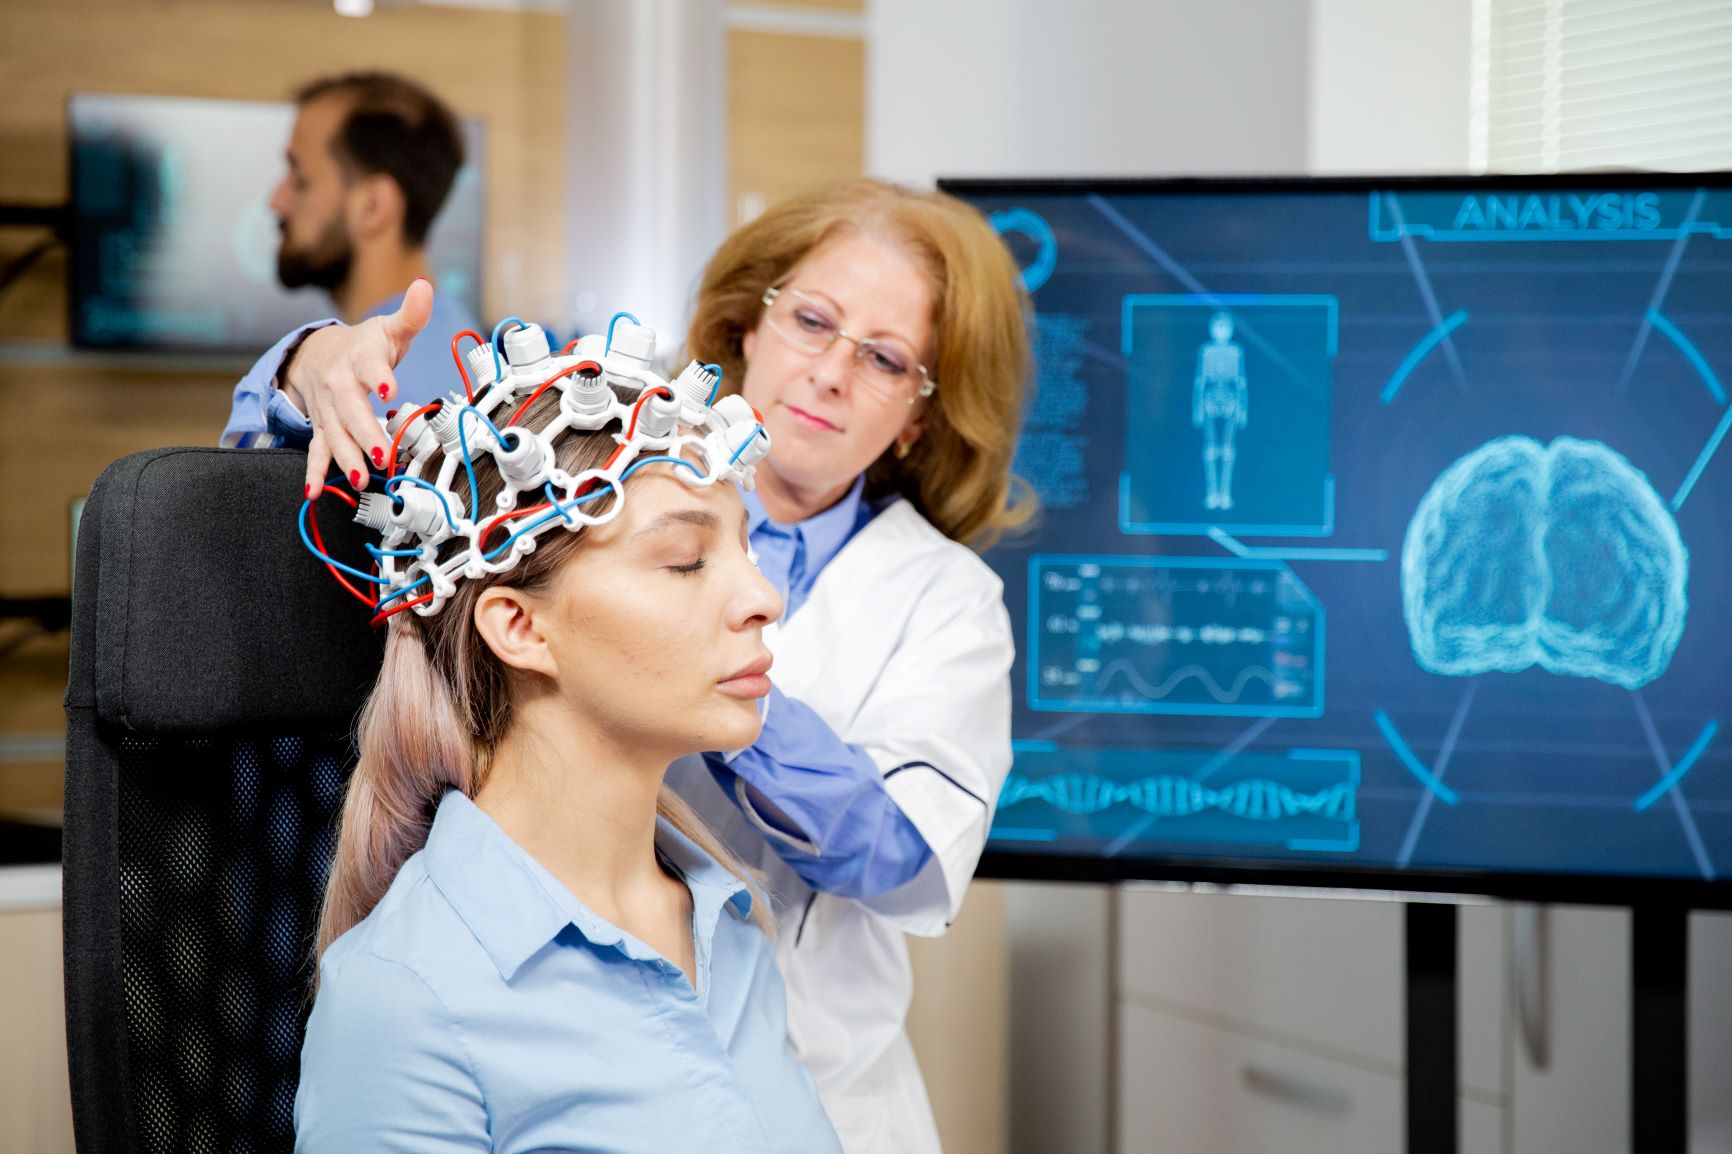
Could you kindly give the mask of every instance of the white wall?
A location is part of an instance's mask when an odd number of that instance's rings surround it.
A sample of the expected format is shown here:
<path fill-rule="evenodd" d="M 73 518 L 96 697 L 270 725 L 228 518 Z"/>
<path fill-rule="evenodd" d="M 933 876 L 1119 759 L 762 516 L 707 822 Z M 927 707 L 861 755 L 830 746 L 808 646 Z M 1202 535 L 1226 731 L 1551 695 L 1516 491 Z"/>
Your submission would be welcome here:
<path fill-rule="evenodd" d="M 870 0 L 866 168 L 876 175 L 925 184 L 940 176 L 1073 175 L 1290 174 L 1305 171 L 1309 5 L 1302 0 L 1066 0 Z"/>
<path fill-rule="evenodd" d="M 1472 0 L 1310 0 L 1308 170 L 1315 174 L 1461 173 L 1468 170 L 1469 151 Z"/>

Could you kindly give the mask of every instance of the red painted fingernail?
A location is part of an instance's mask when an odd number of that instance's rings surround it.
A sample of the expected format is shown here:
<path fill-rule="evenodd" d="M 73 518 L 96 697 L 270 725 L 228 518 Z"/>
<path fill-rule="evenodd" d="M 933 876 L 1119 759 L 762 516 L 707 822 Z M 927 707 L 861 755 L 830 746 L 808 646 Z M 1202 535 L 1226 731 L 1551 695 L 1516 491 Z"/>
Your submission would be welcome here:
<path fill-rule="evenodd" d="M 358 490 L 362 487 L 364 478 L 363 473 L 359 470 L 352 470 L 349 474 L 349 479 L 352 487 Z"/>
<path fill-rule="evenodd" d="M 382 383 L 379 387 L 378 391 L 381 399 L 387 399 L 389 395 L 389 385 Z"/>
<path fill-rule="evenodd" d="M 376 447 L 372 451 L 372 457 L 376 465 L 381 467 L 384 465 L 386 453 L 383 447 Z"/>
<path fill-rule="evenodd" d="M 316 486 L 309 484 L 305 487 L 304 493 L 307 500 L 313 500 L 316 494 Z"/>

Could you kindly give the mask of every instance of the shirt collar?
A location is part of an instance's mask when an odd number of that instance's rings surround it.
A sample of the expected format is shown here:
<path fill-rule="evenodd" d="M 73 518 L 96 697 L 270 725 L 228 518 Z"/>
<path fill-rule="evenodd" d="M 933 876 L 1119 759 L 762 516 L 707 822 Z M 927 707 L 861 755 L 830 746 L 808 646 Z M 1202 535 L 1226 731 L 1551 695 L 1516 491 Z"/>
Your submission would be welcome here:
<path fill-rule="evenodd" d="M 491 958 L 503 979 L 510 982 L 520 967 L 570 926 L 595 948 L 612 948 L 642 963 L 663 961 L 650 947 L 596 915 L 501 830 L 494 820 L 458 790 L 447 791 L 437 810 L 424 851 L 428 875 Z M 658 817 L 656 843 L 660 855 L 681 874 L 693 895 L 693 928 L 706 954 L 721 908 L 729 905 L 742 920 L 750 914 L 753 900 L 748 886 L 662 818 Z"/>
<path fill-rule="evenodd" d="M 805 572 L 818 573 L 839 552 L 855 531 L 859 517 L 865 477 L 862 472 L 839 500 L 829 508 L 789 527 L 770 520 L 761 500 L 756 493 L 742 490 L 741 495 L 748 514 L 748 534 L 755 534 L 766 525 L 784 532 L 791 528 L 803 543 L 805 551 Z"/>

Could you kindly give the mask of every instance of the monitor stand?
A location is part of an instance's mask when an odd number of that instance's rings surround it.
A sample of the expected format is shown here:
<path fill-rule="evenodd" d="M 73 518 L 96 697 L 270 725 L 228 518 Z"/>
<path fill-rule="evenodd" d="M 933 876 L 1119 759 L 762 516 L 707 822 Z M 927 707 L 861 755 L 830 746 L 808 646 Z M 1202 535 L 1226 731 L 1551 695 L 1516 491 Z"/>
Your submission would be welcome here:
<path fill-rule="evenodd" d="M 1631 1095 L 1631 1154 L 1687 1154 L 1687 977 L 1688 909 L 1680 906 L 1644 904 L 1632 908 Z M 1458 1047 L 1458 910 L 1453 904 L 1409 902 L 1405 908 L 1407 1154 L 1458 1154 L 1460 1149 Z"/>
<path fill-rule="evenodd" d="M 1684 1154 L 1687 1147 L 1687 980 L 1688 910 L 1678 905 L 1636 905 L 1632 911 L 1631 1088 L 1631 1133 L 1633 1154 Z"/>
<path fill-rule="evenodd" d="M 1406 1098 L 1407 1154 L 1459 1154 L 1458 991 L 1458 913 L 1455 904 L 1411 902 L 1405 904 L 1406 1037 Z"/>

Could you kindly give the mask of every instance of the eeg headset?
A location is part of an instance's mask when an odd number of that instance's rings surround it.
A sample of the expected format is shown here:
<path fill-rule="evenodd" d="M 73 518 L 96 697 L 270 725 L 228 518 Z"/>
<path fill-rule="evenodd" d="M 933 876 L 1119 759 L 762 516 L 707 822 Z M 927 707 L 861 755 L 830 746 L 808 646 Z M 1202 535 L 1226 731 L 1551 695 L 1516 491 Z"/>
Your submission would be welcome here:
<path fill-rule="evenodd" d="M 692 361 L 670 383 L 652 370 L 656 335 L 627 312 L 614 316 L 607 333 L 575 339 L 555 357 L 542 328 L 513 317 L 499 323 L 489 343 L 473 332 L 458 333 L 451 350 L 465 389 L 424 405 L 392 411 L 384 426 L 392 438 L 379 493 L 349 494 L 330 484 L 300 507 L 301 539 L 349 592 L 375 609 L 374 624 L 408 608 L 422 616 L 438 613 L 454 591 L 457 579 L 506 572 L 535 547 L 536 537 L 556 527 L 571 531 L 610 522 L 625 506 L 624 480 L 651 463 L 667 463 L 686 484 L 702 488 L 726 481 L 751 489 L 755 465 L 771 448 L 761 417 L 738 395 L 716 400 L 721 368 Z M 382 533 L 381 544 L 365 546 L 376 562 L 372 574 L 343 564 L 327 554 L 311 507 L 324 494 L 354 506 L 354 520 Z M 557 464 L 556 443 L 569 430 L 598 431 L 617 424 L 616 447 L 601 466 L 571 475 Z M 480 454 L 491 454 L 503 486 L 490 509 L 480 509 L 474 462 Z M 559 391 L 559 413 L 537 432 L 516 424 L 549 388 Z M 610 492 L 617 498 L 599 512 L 585 507 Z M 376 596 L 357 589 L 344 574 L 376 586 Z M 464 359 L 457 347 L 466 335 L 477 342 Z M 436 454 L 443 454 L 435 476 L 426 475 Z M 525 493 L 541 498 L 518 506 Z"/>

